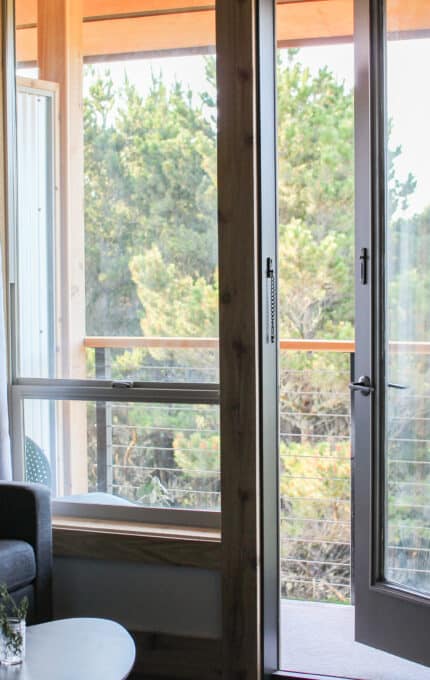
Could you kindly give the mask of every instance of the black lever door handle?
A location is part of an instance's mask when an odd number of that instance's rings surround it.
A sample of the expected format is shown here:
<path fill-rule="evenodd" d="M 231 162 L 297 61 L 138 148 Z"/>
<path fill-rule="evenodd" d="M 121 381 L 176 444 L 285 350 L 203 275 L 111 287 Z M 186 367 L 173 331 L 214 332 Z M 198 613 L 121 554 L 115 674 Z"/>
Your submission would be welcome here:
<path fill-rule="evenodd" d="M 406 385 L 404 385 L 392 383 L 388 383 L 388 387 L 401 390 L 404 390 L 410 388 Z"/>
<path fill-rule="evenodd" d="M 357 381 L 349 384 L 349 389 L 352 391 L 359 391 L 364 395 L 362 396 L 367 396 L 371 393 L 375 391 L 375 388 L 371 384 L 370 378 L 367 376 L 361 376 Z"/>

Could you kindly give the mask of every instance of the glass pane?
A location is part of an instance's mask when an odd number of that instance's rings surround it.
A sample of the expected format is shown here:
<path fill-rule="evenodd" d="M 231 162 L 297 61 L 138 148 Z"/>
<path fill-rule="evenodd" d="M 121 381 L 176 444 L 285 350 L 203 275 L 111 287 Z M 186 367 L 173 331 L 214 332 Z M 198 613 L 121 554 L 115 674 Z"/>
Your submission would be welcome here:
<path fill-rule="evenodd" d="M 345 6 L 340 27 L 336 2 L 319 2 L 323 16 L 316 17 L 309 3 L 280 3 L 277 8 L 278 44 L 278 85 L 279 313 L 281 340 L 280 364 L 281 506 L 281 581 L 283 598 L 316 601 L 349 603 L 351 599 L 350 539 L 350 424 L 348 387 L 350 358 L 346 342 L 338 352 L 338 341 L 349 341 L 353 352 L 353 266 L 354 217 L 353 172 L 354 156 L 352 2 Z M 340 44 L 339 35 L 350 37 Z M 299 26 L 303 30 L 300 36 L 294 35 Z"/>
<path fill-rule="evenodd" d="M 19 302 L 18 327 L 20 377 L 96 378 L 181 382 L 214 382 L 218 381 L 217 162 L 217 92 L 215 62 L 215 7 L 187 12 L 187 4 L 172 9 L 172 3 L 160 1 L 156 14 L 145 12 L 147 2 L 141 1 L 142 17 L 135 2 L 133 16 L 122 14 L 97 20 L 97 3 L 84 3 L 87 12 L 93 6 L 92 20 L 83 23 L 82 47 L 85 63 L 62 74 L 48 35 L 59 28 L 55 23 L 43 25 L 44 12 L 37 14 L 37 3 L 20 3 L 17 12 L 17 62 L 19 87 L 27 92 L 18 98 L 19 200 L 20 210 L 17 245 Z M 80 97 L 70 98 L 70 149 L 60 144 L 57 101 L 51 97 L 46 121 L 38 111 L 46 98 L 43 93 L 49 81 L 56 81 L 60 91 L 70 85 L 83 94 L 83 115 Z M 46 33 L 46 54 L 38 61 L 36 33 Z M 30 81 L 37 64 L 39 81 Z M 26 359 L 32 347 L 32 362 Z M 72 83 L 60 82 L 70 76 Z"/>
<path fill-rule="evenodd" d="M 280 498 L 281 668 L 292 672 L 351 676 L 350 660 L 354 636 L 353 584 L 352 580 L 350 399 L 349 388 L 351 355 L 354 350 L 354 80 L 353 2 L 318 1 L 314 2 L 277 2 L 277 55 L 279 257 L 280 389 Z"/>
<path fill-rule="evenodd" d="M 26 481 L 44 483 L 51 487 L 55 498 L 85 503 L 172 508 L 220 510 L 219 411 L 218 406 L 195 404 L 149 404 L 121 402 L 78 402 L 39 400 L 24 401 L 25 458 L 24 463 Z"/>
<path fill-rule="evenodd" d="M 404 12 L 404 4 L 398 0 L 388 0 L 387 81 L 387 118 L 389 153 L 387 158 L 388 170 L 387 186 L 386 365 L 386 449 L 385 460 L 386 474 L 385 579 L 405 588 L 430 595 L 430 343 L 430 314 L 429 310 L 430 288 L 429 266 L 430 256 L 430 202 L 428 189 L 429 179 L 430 136 L 427 129 L 430 116 L 430 96 L 427 88 L 422 85 L 427 76 L 427 64 L 430 57 L 430 12 L 428 3 L 411 3 L 408 14 Z"/>

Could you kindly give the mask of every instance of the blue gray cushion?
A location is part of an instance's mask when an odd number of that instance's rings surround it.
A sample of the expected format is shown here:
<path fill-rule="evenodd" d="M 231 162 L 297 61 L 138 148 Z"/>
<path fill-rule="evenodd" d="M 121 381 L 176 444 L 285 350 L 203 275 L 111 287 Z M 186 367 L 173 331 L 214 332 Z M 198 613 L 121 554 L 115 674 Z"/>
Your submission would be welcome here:
<path fill-rule="evenodd" d="M 12 591 L 30 584 L 36 578 L 36 565 L 34 551 L 31 545 L 25 541 L 15 540 L 0 540 L 0 583 L 5 583 L 10 591 Z"/>

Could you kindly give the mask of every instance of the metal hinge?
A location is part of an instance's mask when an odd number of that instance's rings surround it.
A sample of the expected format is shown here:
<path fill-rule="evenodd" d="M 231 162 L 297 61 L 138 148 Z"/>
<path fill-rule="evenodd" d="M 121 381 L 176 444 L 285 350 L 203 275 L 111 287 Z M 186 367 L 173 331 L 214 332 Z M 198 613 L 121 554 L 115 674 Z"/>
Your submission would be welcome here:
<path fill-rule="evenodd" d="M 275 343 L 276 335 L 276 290 L 274 266 L 272 258 L 267 258 L 266 263 L 266 338 L 266 342 L 271 344 Z"/>

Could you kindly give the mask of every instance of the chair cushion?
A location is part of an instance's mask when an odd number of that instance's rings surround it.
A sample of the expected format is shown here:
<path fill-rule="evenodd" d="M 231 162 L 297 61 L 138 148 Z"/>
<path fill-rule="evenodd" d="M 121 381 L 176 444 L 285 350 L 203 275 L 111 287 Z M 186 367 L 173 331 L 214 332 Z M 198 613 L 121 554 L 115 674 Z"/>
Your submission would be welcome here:
<path fill-rule="evenodd" d="M 36 565 L 34 552 L 32 546 L 26 542 L 17 540 L 0 540 L 0 583 L 5 583 L 10 591 L 23 587 L 31 583 L 36 578 Z"/>

